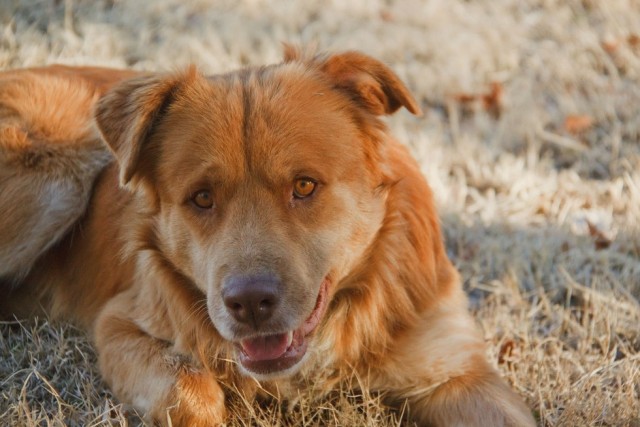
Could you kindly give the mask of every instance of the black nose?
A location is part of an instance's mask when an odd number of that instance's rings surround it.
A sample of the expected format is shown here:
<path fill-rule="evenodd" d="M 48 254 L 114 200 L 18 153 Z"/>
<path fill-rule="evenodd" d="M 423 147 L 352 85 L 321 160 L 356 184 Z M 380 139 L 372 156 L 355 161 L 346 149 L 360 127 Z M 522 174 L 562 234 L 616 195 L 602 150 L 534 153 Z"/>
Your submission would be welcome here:
<path fill-rule="evenodd" d="M 239 322 L 248 324 L 257 329 L 272 316 L 279 303 L 279 295 L 280 281 L 271 276 L 231 276 L 223 282 L 223 288 L 222 295 L 224 303 L 231 315 Z"/>

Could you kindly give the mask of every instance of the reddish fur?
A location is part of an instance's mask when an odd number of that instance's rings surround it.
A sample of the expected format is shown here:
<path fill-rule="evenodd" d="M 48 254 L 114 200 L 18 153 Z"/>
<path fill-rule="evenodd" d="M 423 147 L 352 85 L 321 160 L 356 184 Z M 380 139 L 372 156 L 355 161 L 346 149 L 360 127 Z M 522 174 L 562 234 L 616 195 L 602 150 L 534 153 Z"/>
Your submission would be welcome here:
<path fill-rule="evenodd" d="M 310 381 L 323 393 L 355 372 L 369 388 L 386 391 L 391 402 L 409 399 L 411 415 L 424 425 L 534 425 L 528 410 L 485 360 L 483 344 L 468 313 L 457 272 L 447 258 L 430 189 L 407 150 L 393 139 L 376 116 L 392 113 L 402 106 L 417 114 L 420 109 L 402 83 L 381 63 L 356 52 L 314 57 L 287 46 L 284 64 L 204 79 L 193 69 L 172 76 L 142 75 L 105 69 L 56 67 L 0 74 L 0 85 L 19 94 L 13 101 L 0 97 L 0 110 L 16 111 L 0 118 L 0 159 L 28 177 L 6 176 L 4 184 L 42 200 L 48 195 L 38 190 L 35 167 L 15 160 L 31 150 L 55 156 L 51 167 L 43 164 L 45 178 L 61 173 L 62 179 L 96 182 L 86 211 L 67 215 L 75 224 L 62 237 L 48 231 L 51 241 L 34 248 L 24 266 L 9 257 L 5 277 L 21 285 L 14 289 L 0 283 L 0 312 L 27 315 L 41 305 L 55 316 L 75 321 L 91 332 L 99 352 L 101 373 L 119 397 L 141 408 L 158 422 L 176 425 L 211 425 L 225 420 L 223 384 L 250 395 L 256 392 L 255 381 L 240 375 L 233 360 L 233 348 L 213 325 L 205 306 L 211 290 L 201 279 L 208 266 L 239 260 L 248 249 L 263 250 L 271 264 L 286 262 L 293 278 L 311 264 L 329 266 L 331 304 L 310 343 L 310 358 L 295 376 L 261 382 L 263 389 L 291 398 Z M 312 215 L 309 205 L 286 203 L 289 164 L 312 164 L 319 156 L 323 160 L 316 171 L 323 180 Z M 203 218 L 184 208 L 184 196 L 202 182 L 216 182 L 216 216 Z M 51 129 L 51 110 L 26 100 L 45 87 L 61 95 L 47 101 L 59 107 L 77 105 L 49 133 L 42 132 L 40 148 L 28 128 Z M 96 122 L 118 164 L 84 167 L 87 152 L 107 153 L 86 113 L 95 106 L 96 97 L 121 80 L 132 77 L 111 89 L 96 106 Z M 295 292 L 288 289 L 292 312 L 309 313 L 318 290 L 303 280 Z M 39 211 L 30 207 L 0 224 L 8 229 L 22 230 Z M 249 234 L 249 246 L 234 246 L 247 223 L 257 228 Z M 15 239 L 1 237 L 0 250 L 15 247 Z M 250 257 L 240 263 L 244 269 L 255 268 Z M 82 192 L 76 197 L 81 207 L 90 196 Z M 312 258 L 300 255 L 320 247 Z M 16 272 L 31 269 L 25 280 Z M 70 147 L 67 151 L 54 151 L 55 145 Z M 252 145 L 237 143 L 249 137 Z M 242 103 L 249 93 L 252 103 Z"/>

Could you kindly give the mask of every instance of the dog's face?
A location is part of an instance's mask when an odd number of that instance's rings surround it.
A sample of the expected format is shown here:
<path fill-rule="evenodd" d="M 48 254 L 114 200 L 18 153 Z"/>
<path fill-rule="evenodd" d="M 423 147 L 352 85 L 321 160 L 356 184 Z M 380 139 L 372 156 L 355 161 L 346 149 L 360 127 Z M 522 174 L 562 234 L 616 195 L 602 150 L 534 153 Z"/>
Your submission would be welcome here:
<path fill-rule="evenodd" d="M 101 100 L 97 112 L 98 125 L 121 165 L 121 181 L 144 193 L 155 206 L 156 245 L 168 261 L 206 294 L 209 316 L 221 336 L 235 344 L 237 358 L 244 371 L 261 378 L 295 373 L 340 281 L 365 255 L 383 221 L 386 189 L 381 149 L 382 127 L 374 116 L 392 112 L 402 105 L 417 113 L 417 107 L 397 78 L 380 63 L 357 53 L 302 59 L 290 49 L 285 63 L 206 79 L 192 70 L 172 77 L 146 77 L 125 83 Z"/>

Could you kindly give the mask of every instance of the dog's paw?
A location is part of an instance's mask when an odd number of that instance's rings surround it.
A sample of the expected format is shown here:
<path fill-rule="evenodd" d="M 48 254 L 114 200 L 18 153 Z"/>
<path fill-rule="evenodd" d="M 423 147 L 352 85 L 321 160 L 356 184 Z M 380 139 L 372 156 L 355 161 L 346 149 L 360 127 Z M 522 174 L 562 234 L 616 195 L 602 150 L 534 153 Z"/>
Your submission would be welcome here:
<path fill-rule="evenodd" d="M 220 425 L 224 422 L 226 415 L 224 392 L 214 377 L 210 373 L 182 367 L 179 373 L 164 413 L 158 417 L 163 424 L 174 426 L 197 427 L 208 427 Z"/>

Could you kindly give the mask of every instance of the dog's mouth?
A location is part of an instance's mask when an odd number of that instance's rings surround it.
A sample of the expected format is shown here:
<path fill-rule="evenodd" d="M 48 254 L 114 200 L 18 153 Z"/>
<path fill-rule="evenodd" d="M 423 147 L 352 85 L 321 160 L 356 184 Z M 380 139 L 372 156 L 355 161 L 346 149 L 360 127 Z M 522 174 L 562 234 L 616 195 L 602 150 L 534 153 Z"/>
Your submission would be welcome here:
<path fill-rule="evenodd" d="M 325 279 L 321 285 L 314 309 L 309 316 L 298 329 L 279 334 L 261 336 L 242 340 L 236 345 L 239 351 L 239 361 L 246 370 L 254 374 L 265 375 L 277 373 L 291 368 L 301 361 L 307 351 L 307 337 L 316 329 L 328 306 L 328 290 L 329 280 Z"/>

